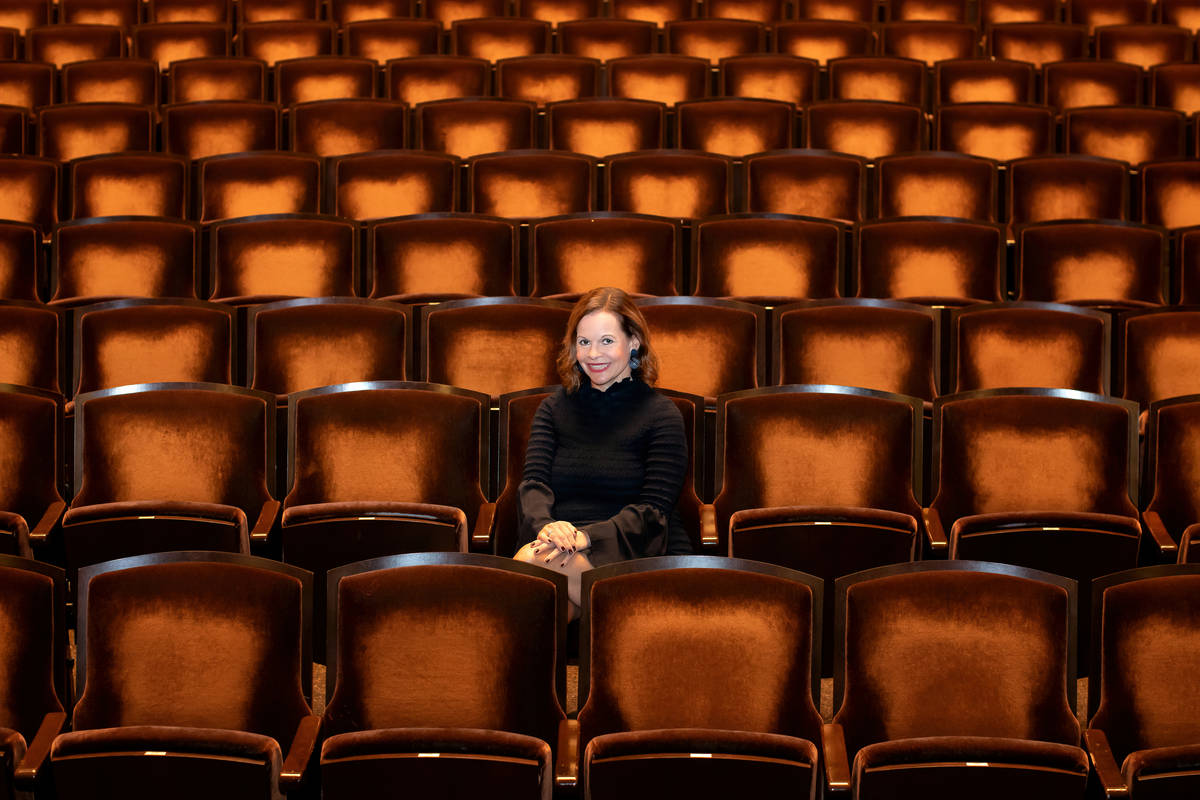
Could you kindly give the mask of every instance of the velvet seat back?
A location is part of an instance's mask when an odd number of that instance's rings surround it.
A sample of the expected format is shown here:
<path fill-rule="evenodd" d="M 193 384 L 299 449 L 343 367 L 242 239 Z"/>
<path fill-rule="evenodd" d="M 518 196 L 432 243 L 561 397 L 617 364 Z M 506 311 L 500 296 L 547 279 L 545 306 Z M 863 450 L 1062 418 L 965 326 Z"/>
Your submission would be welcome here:
<path fill-rule="evenodd" d="M 830 98 L 837 100 L 879 100 L 925 106 L 925 64 L 913 59 L 882 56 L 852 57 L 833 60 L 829 65 L 830 87 Z"/>
<path fill-rule="evenodd" d="M 1157 228 L 1096 222 L 1041 223 L 1022 229 L 1018 234 L 1018 274 L 1019 300 L 1109 305 L 1161 305 L 1166 298 L 1162 266 L 1166 245 L 1165 233 Z"/>
<path fill-rule="evenodd" d="M 1141 204 L 1143 221 L 1170 229 L 1176 229 L 1200 224 L 1200 164 L 1189 160 L 1176 160 L 1144 165 L 1141 171 Z"/>
<path fill-rule="evenodd" d="M 1080 729 L 1067 695 L 1068 663 L 1069 596 L 1064 588 L 1024 577 L 944 569 L 868 579 L 848 586 L 845 597 L 843 697 L 832 722 L 843 726 L 850 761 L 863 746 L 882 741 L 940 736 L 974 736 L 1040 740 L 1078 746 Z"/>
<path fill-rule="evenodd" d="M 360 20 L 393 17 L 412 17 L 415 13 L 415 3 L 411 0 L 385 0 L 381 3 L 377 0 L 335 0 L 329 3 L 329 18 L 341 26 L 348 23 Z"/>
<path fill-rule="evenodd" d="M 729 392 L 757 387 L 765 382 L 765 320 L 760 308 L 731 301 L 710 301 L 667 303 L 651 300 L 638 302 L 647 321 L 659 359 L 658 386 L 708 398 Z"/>
<path fill-rule="evenodd" d="M 528 393 L 502 397 L 500 403 L 500 453 L 503 458 L 499 466 L 504 471 L 502 489 L 496 500 L 494 544 L 494 554 L 502 556 L 511 556 L 518 550 L 520 522 L 518 487 L 522 480 L 528 441 L 534 416 L 542 401 L 548 396 L 549 392 L 538 389 Z"/>
<path fill-rule="evenodd" d="M 570 312 L 569 305 L 552 301 L 484 303 L 465 302 L 451 306 L 443 304 L 423 314 L 421 370 L 426 381 L 448 384 L 486 393 L 494 397 L 508 392 L 558 383 L 555 365 Z"/>
<path fill-rule="evenodd" d="M 866 213 L 865 160 L 854 156 L 837 153 L 794 151 L 787 153 L 765 154 L 747 158 L 745 167 L 747 206 L 749 211 L 796 214 L 852 222 L 863 219 Z"/>
<path fill-rule="evenodd" d="M 679 568 L 614 576 L 593 584 L 590 598 L 589 691 L 579 715 L 581 753 L 595 736 L 614 732 L 677 728 L 703 728 L 781 734 L 819 742 L 820 719 L 811 696 L 813 598 L 809 586 L 771 575 L 725 570 Z"/>
<path fill-rule="evenodd" d="M 705 59 L 715 66 L 722 58 L 765 52 L 766 25 L 750 19 L 687 19 L 676 17 L 663 23 L 666 51 Z"/>
<path fill-rule="evenodd" d="M 157 60 L 128 58 L 101 59 L 87 62 L 67 64 L 62 67 L 60 77 L 64 102 L 96 102 L 129 103 L 154 106 L 158 103 L 159 77 L 159 66 Z"/>
<path fill-rule="evenodd" d="M 340 56 L 315 56 L 281 62 L 276 69 L 276 97 L 281 105 L 288 106 L 311 101 L 356 97 L 374 97 L 377 67 L 371 59 Z"/>
<path fill-rule="evenodd" d="M 406 380 L 406 352 L 409 323 L 405 307 L 383 303 L 299 303 L 284 301 L 255 308 L 252 319 L 254 348 L 250 378 L 252 388 L 283 395 L 312 388 L 355 381 Z"/>
<path fill-rule="evenodd" d="M 390 59 L 438 53 L 442 34 L 441 25 L 434 19 L 370 19 L 346 24 L 343 34 L 345 54 L 371 58 L 381 65 Z"/>
<path fill-rule="evenodd" d="M 280 20 L 248 22 L 239 26 L 237 49 L 239 54 L 264 60 L 272 66 L 279 61 L 312 56 L 333 54 L 336 43 L 336 29 L 333 23 L 304 20 Z"/>
<path fill-rule="evenodd" d="M 902 155 L 881 160 L 877 165 L 878 195 L 878 211 L 880 217 L 929 215 L 993 221 L 997 219 L 996 196 L 997 172 L 995 164 L 987 160 L 965 156 L 919 155 Z"/>
<path fill-rule="evenodd" d="M 192 382 L 232 383 L 232 344 L 234 321 L 231 314 L 221 308 L 198 305 L 153 304 L 78 310 L 75 318 L 78 330 L 76 340 L 77 366 L 75 394 L 124 385 L 175 381 Z"/>
<path fill-rule="evenodd" d="M 449 153 L 462 158 L 505 150 L 527 149 L 535 146 L 535 104 L 521 101 L 477 98 L 469 100 L 446 100 L 420 104 L 416 109 L 418 145 L 420 149 Z"/>
<path fill-rule="evenodd" d="M 292 469 L 293 485 L 284 503 L 285 508 L 318 503 L 386 501 L 432 503 L 462 509 L 472 527 L 481 504 L 485 501 L 481 486 L 485 477 L 480 475 L 481 415 L 484 411 L 478 398 L 415 389 L 383 388 L 359 391 L 349 390 L 301 397 L 295 404 L 295 440 Z"/>
<path fill-rule="evenodd" d="M 41 232 L 48 233 L 58 220 L 58 208 L 60 177 L 54 160 L 23 156 L 0 157 L 0 185 L 5 189 L 0 198 L 0 213 L 3 219 L 13 222 L 23 222 L 37 226 Z"/>
<path fill-rule="evenodd" d="M 620 19 L 633 19 L 649 21 L 661 27 L 670 20 L 692 18 L 694 5 L 690 0 L 613 0 L 610 7 L 610 11 L 613 17 Z"/>
<path fill-rule="evenodd" d="M 249 520 L 257 519 L 264 503 L 270 499 L 267 473 L 268 405 L 261 396 L 194 388 L 163 389 L 78 399 L 77 430 L 76 484 L 75 507 L 107 503 L 142 501 L 186 501 L 223 504 L 241 508 Z"/>
<path fill-rule="evenodd" d="M 102 218 L 57 226 L 53 236 L 53 270 L 57 279 L 52 302 L 68 302 L 126 296 L 195 298 L 197 231 L 192 223 L 162 219 Z"/>
<path fill-rule="evenodd" d="M 543 107 L 548 103 L 596 96 L 599 92 L 601 64 L 598 60 L 579 56 L 539 54 L 501 60 L 496 67 L 496 91 L 499 96 L 533 102 Z"/>
<path fill-rule="evenodd" d="M 552 103 L 547 110 L 547 127 L 550 147 L 600 157 L 615 153 L 661 148 L 665 142 L 665 106 L 661 103 L 635 99 L 602 98 Z"/>
<path fill-rule="evenodd" d="M 197 166 L 200 205 L 199 216 L 202 221 L 275 213 L 316 213 L 319 209 L 321 186 L 321 164 L 318 158 L 295 154 L 269 153 L 250 153 L 216 157 L 200 161 Z"/>
<path fill-rule="evenodd" d="M 37 285 L 42 266 L 41 245 L 42 233 L 32 225 L 21 223 L 0 223 L 0 298 L 33 302 L 40 302 Z"/>
<path fill-rule="evenodd" d="M 217 22 L 203 23 L 192 22 L 174 23 L 165 21 L 135 26 L 132 38 L 133 51 L 138 57 L 153 60 L 156 70 L 166 70 L 173 61 L 192 58 L 229 56 L 231 40 L 229 25 Z"/>
<path fill-rule="evenodd" d="M 370 297 L 408 302 L 489 296 L 512 296 L 515 292 L 517 235 L 513 222 L 503 219 L 447 214 L 385 220 L 371 226 L 368 231 Z"/>
<path fill-rule="evenodd" d="M 924 150 L 927 137 L 925 119 L 920 107 L 906 104 L 867 100 L 844 100 L 811 105 L 806 111 L 806 143 L 808 147 L 838 151 L 871 159 L 898 153 Z"/>
<path fill-rule="evenodd" d="M 531 218 L 590 211 L 595 206 L 595 162 L 588 157 L 558 152 L 535 151 L 480 156 L 471 160 L 468 173 L 471 211 L 505 218 Z"/>
<path fill-rule="evenodd" d="M 129 154 L 104 155 L 73 162 L 67 167 L 71 187 L 69 203 L 71 219 L 105 216 L 136 215 L 184 218 L 188 201 L 188 163 L 183 159 L 162 154 Z"/>
<path fill-rule="evenodd" d="M 337 685 L 325 714 L 324 735 L 383 728 L 471 728 L 521 733 L 554 744 L 558 725 L 564 716 L 556 697 L 555 587 L 550 581 L 500 569 L 459 564 L 398 567 L 345 576 L 338 584 Z"/>
<path fill-rule="evenodd" d="M 58 488 L 59 460 L 59 432 L 62 416 L 61 408 L 53 396 L 44 393 L 26 392 L 23 387 L 6 386 L 0 393 L 0 510 L 16 513 L 22 516 L 29 528 L 33 529 L 51 504 L 62 501 Z"/>
<path fill-rule="evenodd" d="M 954 59 L 938 63 L 934 67 L 934 99 L 939 105 L 978 102 L 1029 103 L 1034 100 L 1035 68 L 1027 62 L 998 59 L 972 59 Z"/>
<path fill-rule="evenodd" d="M 1192 399 L 1164 405 L 1155 409 L 1147 446 L 1154 465 L 1146 467 L 1153 470 L 1154 481 L 1152 498 L 1147 509 L 1158 513 L 1170 534 L 1178 541 L 1187 527 L 1200 521 L 1200 471 L 1193 455 L 1200 444 L 1200 405 Z"/>
<path fill-rule="evenodd" d="M 1129 497 L 1129 437 L 1130 413 L 1124 406 L 1068 397 L 1016 395 L 985 396 L 956 398 L 947 397 L 934 424 L 940 425 L 938 490 L 931 507 L 939 511 L 947 531 L 962 516 L 1007 512 L 1084 512 L 1137 517 L 1137 510 Z"/>
<path fill-rule="evenodd" d="M 718 424 L 724 431 L 716 446 L 722 485 L 714 504 L 723 541 L 730 517 L 736 510 L 793 506 L 838 506 L 887 510 L 918 516 L 921 508 L 914 495 L 915 476 L 913 472 L 914 430 L 914 407 L 900 399 L 837 393 L 813 393 L 794 391 L 767 391 L 721 399 Z"/>
<path fill-rule="evenodd" d="M 838 19 L 818 19 L 807 16 L 798 17 L 802 21 L 777 24 L 774 29 L 775 48 L 778 52 L 813 59 L 822 64 L 836 58 L 857 55 L 870 55 L 875 51 L 876 39 L 868 22 L 873 20 L 873 16 L 865 18 L 847 12 L 845 5 L 822 4 L 831 9 L 838 9 L 821 15 L 838 14 Z"/>
<path fill-rule="evenodd" d="M 1125 219 L 1128 202 L 1128 167 L 1119 161 L 1081 156 L 1048 156 L 1022 159 L 1010 163 L 1008 177 L 1008 217 L 1011 223 L 1026 223 L 1070 219 Z"/>
<path fill-rule="evenodd" d="M 16 730 L 28 744 L 32 742 L 45 714 L 64 710 L 54 687 L 55 635 L 66 636 L 64 631 L 55 632 L 54 587 L 52 578 L 32 571 L 5 566 L 0 568 L 0 624 L 4 631 L 0 646 L 0 727 Z"/>
<path fill-rule="evenodd" d="M 679 294 L 676 278 L 679 259 L 680 235 L 677 225 L 668 220 L 630 215 L 594 216 L 581 215 L 532 223 L 533 257 L 530 294 L 536 297 L 562 295 L 579 295 L 596 286 L 607 285 L 621 288 L 630 293 L 661 296 Z"/>
<path fill-rule="evenodd" d="M 785 19 L 787 13 L 784 3 L 779 0 L 718 0 L 709 4 L 706 9 L 708 17 L 723 19 L 742 19 L 767 24 L 779 20 Z"/>
<path fill-rule="evenodd" d="M 241 564 L 182 562 L 135 567 L 99 574 L 79 590 L 86 593 L 86 629 L 81 634 L 86 680 L 74 713 L 74 730 L 146 725 L 236 730 L 270 736 L 287 749 L 302 717 L 310 713 L 302 689 L 302 587 L 296 577 Z"/>
<path fill-rule="evenodd" d="M 355 98 L 320 100 L 298 104 L 291 109 L 291 150 L 328 157 L 375 150 L 401 149 L 406 145 L 407 127 L 407 106 L 402 102 L 380 99 Z"/>
<path fill-rule="evenodd" d="M 461 55 L 410 55 L 389 60 L 384 68 L 386 97 L 413 106 L 419 103 L 454 98 L 483 96 L 487 94 L 490 64 L 485 60 Z"/>
<path fill-rule="evenodd" d="M 723 59 L 720 65 L 720 96 L 735 97 L 758 97 L 789 102 L 799 105 L 807 104 L 815 98 L 818 68 L 815 62 L 794 56 L 775 54 L 749 54 Z"/>
<path fill-rule="evenodd" d="M 677 105 L 678 143 L 681 148 L 704 151 L 739 158 L 755 153 L 789 148 L 793 145 L 796 125 L 796 110 L 791 104 L 776 100 L 722 98 L 711 100 L 700 100 Z"/>
<path fill-rule="evenodd" d="M 647 151 L 620 155 L 609 159 L 607 176 L 609 207 L 614 210 L 677 218 L 691 218 L 727 213 L 730 207 L 730 181 L 731 161 L 716 154 L 679 151 Z"/>
<path fill-rule="evenodd" d="M 579 19 L 562 23 L 559 28 L 559 46 L 562 53 L 585 56 L 605 61 L 638 54 L 649 54 L 654 52 L 658 33 L 656 24 L 647 20 L 621 19 Z"/>
<path fill-rule="evenodd" d="M 776 341 L 779 366 L 776 384 L 830 384 L 868 388 L 932 400 L 937 393 L 935 365 L 937 360 L 936 318 L 923 307 L 883 306 L 848 304 L 801 304 L 778 308 L 778 337 Z"/>
<path fill-rule="evenodd" d="M 54 311 L 40 306 L 0 303 L 0 383 L 30 386 L 55 392 L 60 392 L 59 359 L 60 316 Z"/>
<path fill-rule="evenodd" d="M 612 60 L 608 65 L 611 96 L 618 98 L 638 99 L 663 103 L 669 105 L 702 98 L 708 95 L 708 82 L 710 67 L 705 59 L 683 55 L 658 54 L 629 56 Z"/>
<path fill-rule="evenodd" d="M 903 20 L 886 23 L 880 27 L 880 52 L 887 55 L 898 56 L 921 61 L 931 68 L 938 62 L 943 60 L 974 57 L 979 49 L 979 29 L 973 24 L 955 21 L 927 19 L 929 20 Z"/>
<path fill-rule="evenodd" d="M 1131 581 L 1108 587 L 1104 592 L 1102 616 L 1100 705 L 1089 726 L 1105 731 L 1118 765 L 1134 750 L 1196 744 L 1200 739 L 1200 690 L 1189 677 L 1200 654 L 1200 576 L 1193 574 L 1174 574 Z"/>
<path fill-rule="evenodd" d="M 999 227 L 991 224 L 930 219 L 881 220 L 863 225 L 858 230 L 858 296 L 958 305 L 1001 299 L 1004 257 L 1004 237 Z"/>
<path fill-rule="evenodd" d="M 104 58 L 118 58 L 124 55 L 124 38 L 122 30 L 118 26 L 86 23 L 65 24 L 61 22 L 54 25 L 41 25 L 28 31 L 26 38 L 26 55 L 28 60 L 53 63 L 60 70 L 66 63 Z"/>
<path fill-rule="evenodd" d="M 237 57 L 228 58 L 209 57 L 201 59 L 190 59 L 171 63 L 168 72 L 168 102 L 177 103 L 211 100 L 239 100 L 260 101 L 266 99 L 266 64 L 261 60 Z"/>
<path fill-rule="evenodd" d="M 1053 21 L 1058 13 L 1054 11 L 1055 16 L 1048 19 L 1027 19 L 999 22 L 991 27 L 988 34 L 989 52 L 994 57 L 1029 62 L 1039 68 L 1048 63 L 1087 57 L 1089 47 L 1089 33 L 1085 27 L 1077 25 L 1066 25 Z"/>
<path fill-rule="evenodd" d="M 1137 107 L 1102 107 L 1068 110 L 1064 115 L 1064 144 L 1066 153 L 1078 153 L 1116 159 L 1135 165 L 1146 161 L 1186 157 L 1185 139 L 1186 117 L 1183 113 L 1172 109 Z"/>
<path fill-rule="evenodd" d="M 696 269 L 696 294 L 700 296 L 777 299 L 837 297 L 840 293 L 841 269 L 843 262 L 843 229 L 834 222 L 794 218 L 739 215 L 702 220 L 694 226 L 694 254 Z"/>
<path fill-rule="evenodd" d="M 1131 315 L 1126 321 L 1125 327 L 1123 396 L 1139 403 L 1143 409 L 1158 400 L 1200 392 L 1200 377 L 1193 368 L 1200 358 L 1200 311 L 1192 310 Z"/>
<path fill-rule="evenodd" d="M 451 51 L 456 54 L 487 59 L 492 62 L 503 59 L 519 57 L 550 52 L 551 24 L 546 20 L 501 18 L 487 19 L 464 19 L 454 20 L 451 25 Z"/>
<path fill-rule="evenodd" d="M 1046 99 L 1046 103 L 1061 111 L 1073 108 L 1108 105 L 1136 105 L 1140 104 L 1143 76 L 1141 68 L 1122 59 L 1107 59 L 1102 61 L 1069 61 L 1047 64 L 1043 71 L 1043 95 Z"/>
<path fill-rule="evenodd" d="M 1045 106 L 1011 103 L 973 102 L 943 106 L 937 111 L 934 141 L 938 149 L 964 153 L 1000 161 L 1006 161 L 1053 152 L 1054 144 L 1055 118 L 1052 110 Z"/>
<path fill-rule="evenodd" d="M 356 154 L 329 159 L 327 170 L 333 213 L 359 220 L 376 219 L 402 215 L 453 211 L 457 198 L 457 160 L 446 155 L 404 152 Z"/>
<path fill-rule="evenodd" d="M 254 150 L 277 150 L 280 144 L 280 111 L 274 104 L 246 101 L 211 101 L 203 103 L 184 103 L 165 106 L 162 111 L 164 151 L 195 159 L 216 155 Z"/>
<path fill-rule="evenodd" d="M 357 227 L 348 220 L 301 215 L 235 220 L 214 225 L 211 234 L 213 266 L 212 300 L 249 302 L 288 297 L 353 296 L 357 245 Z"/>

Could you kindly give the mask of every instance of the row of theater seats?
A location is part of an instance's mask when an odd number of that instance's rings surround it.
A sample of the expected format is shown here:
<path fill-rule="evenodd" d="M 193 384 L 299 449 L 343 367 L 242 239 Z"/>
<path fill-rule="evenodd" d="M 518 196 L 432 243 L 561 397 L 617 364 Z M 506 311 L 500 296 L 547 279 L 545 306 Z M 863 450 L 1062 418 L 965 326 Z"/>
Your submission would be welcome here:
<path fill-rule="evenodd" d="M 565 716 L 565 577 L 498 558 L 420 554 L 357 562 L 330 574 L 328 704 L 321 718 L 310 709 L 311 573 L 262 559 L 196 551 L 105 562 L 80 572 L 78 702 L 73 702 L 65 661 L 61 570 L 6 556 L 0 563 L 5 662 L 6 783 L 44 798 L 51 784 L 63 800 L 91 796 L 276 798 L 283 797 L 358 798 L 386 784 L 447 796 L 651 798 L 669 789 L 695 796 L 730 796 L 752 785 L 764 796 L 863 798 L 997 796 L 1083 800 L 1090 779 L 1119 796 L 1191 796 L 1198 788 L 1193 756 L 1200 743 L 1194 697 L 1183 685 L 1198 655 L 1200 567 L 1160 567 L 1121 572 L 1097 581 L 1097 631 L 1085 732 L 1075 715 L 1077 591 L 1073 581 L 1033 570 L 962 561 L 874 569 L 846 577 L 832 593 L 811 575 L 739 559 L 661 558 L 615 564 L 585 574 L 578 719 Z M 838 624 L 833 722 L 824 725 L 817 708 L 822 616 L 835 605 Z"/>

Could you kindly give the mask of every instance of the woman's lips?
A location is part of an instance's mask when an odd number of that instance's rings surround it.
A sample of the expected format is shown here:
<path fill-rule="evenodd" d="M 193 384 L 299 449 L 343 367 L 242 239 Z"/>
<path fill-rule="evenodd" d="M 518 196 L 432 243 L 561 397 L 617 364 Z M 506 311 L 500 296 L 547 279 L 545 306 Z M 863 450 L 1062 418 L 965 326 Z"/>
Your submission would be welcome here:
<path fill-rule="evenodd" d="M 596 364 L 592 364 L 590 363 L 586 365 L 589 370 L 594 372 L 598 372 L 602 371 L 610 365 L 608 363 Z"/>

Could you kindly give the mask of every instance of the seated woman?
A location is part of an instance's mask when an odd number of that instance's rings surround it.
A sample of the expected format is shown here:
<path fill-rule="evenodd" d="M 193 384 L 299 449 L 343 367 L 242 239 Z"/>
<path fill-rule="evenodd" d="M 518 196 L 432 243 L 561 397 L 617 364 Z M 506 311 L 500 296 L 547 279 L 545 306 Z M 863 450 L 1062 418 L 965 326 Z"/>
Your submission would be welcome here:
<path fill-rule="evenodd" d="M 567 573 L 573 612 L 580 606 L 580 574 L 590 568 L 626 559 L 691 552 L 691 543 L 675 510 L 689 460 L 682 417 L 672 401 L 653 390 L 658 365 L 644 317 L 624 290 L 600 287 L 584 294 L 572 310 L 557 365 L 563 386 L 542 402 L 532 422 L 523 477 L 519 490 L 520 535 L 526 543 L 514 557 Z"/>

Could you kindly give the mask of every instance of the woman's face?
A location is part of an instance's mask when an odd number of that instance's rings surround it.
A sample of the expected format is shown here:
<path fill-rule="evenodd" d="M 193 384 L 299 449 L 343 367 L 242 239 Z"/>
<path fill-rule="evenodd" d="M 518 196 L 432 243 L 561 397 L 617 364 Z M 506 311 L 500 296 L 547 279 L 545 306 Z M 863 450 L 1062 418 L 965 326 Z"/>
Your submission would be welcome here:
<path fill-rule="evenodd" d="M 607 311 L 594 311 L 581 318 L 576 329 L 575 345 L 577 362 L 596 390 L 605 391 L 614 384 L 630 376 L 630 350 L 640 346 L 638 339 L 625 335 L 619 316 Z"/>

